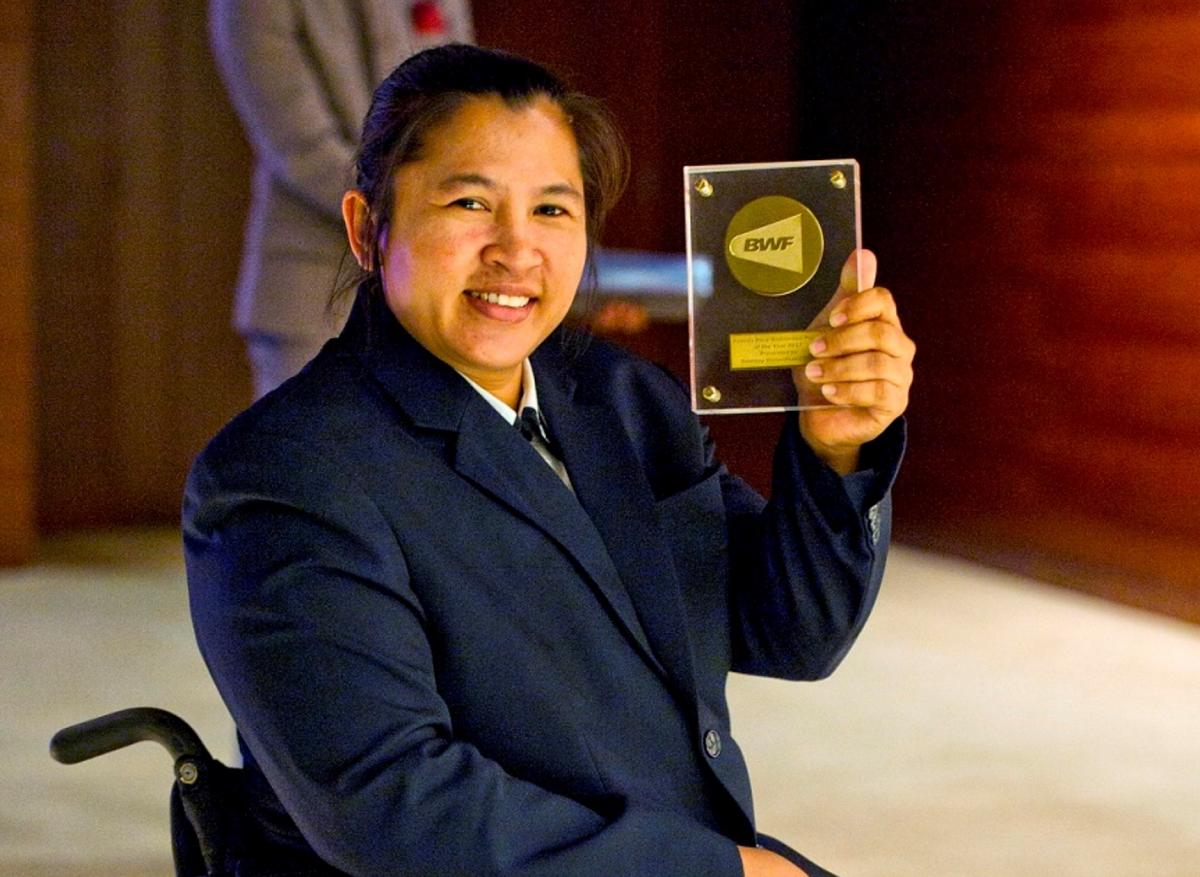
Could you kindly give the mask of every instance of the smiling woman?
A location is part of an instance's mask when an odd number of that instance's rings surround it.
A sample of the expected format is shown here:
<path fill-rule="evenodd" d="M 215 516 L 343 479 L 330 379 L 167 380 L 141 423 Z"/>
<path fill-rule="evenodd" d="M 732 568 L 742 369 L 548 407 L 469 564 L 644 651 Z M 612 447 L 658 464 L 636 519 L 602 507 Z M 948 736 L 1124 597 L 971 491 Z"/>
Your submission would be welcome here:
<path fill-rule="evenodd" d="M 197 460 L 185 496 L 184 531 L 192 612 L 200 649 L 240 732 L 248 823 L 239 875 L 460 875 L 730 877 L 829 873 L 756 831 L 747 770 L 731 731 L 724 684 L 730 671 L 813 680 L 832 672 L 866 621 L 887 557 L 889 489 L 899 463 L 911 350 L 886 289 L 849 295 L 827 334 L 826 379 L 865 401 L 823 421 L 789 420 L 777 451 L 770 503 L 724 469 L 677 383 L 663 371 L 599 340 L 570 351 L 560 330 L 607 212 L 624 182 L 624 149 L 606 113 L 532 62 L 494 51 L 455 45 L 422 53 L 401 66 L 379 87 L 364 127 L 356 186 L 342 202 L 349 241 L 363 273 L 348 326 L 309 366 L 227 426 Z M 862 469 L 844 477 L 831 466 L 851 459 Z"/>
<path fill-rule="evenodd" d="M 546 96 L 512 107 L 497 95 L 468 99 L 449 118 L 428 132 L 418 158 L 399 167 L 394 176 L 391 216 L 375 247 L 386 303 L 401 325 L 424 347 L 515 409 L 520 395 L 522 363 L 565 317 L 578 288 L 586 257 L 586 214 L 578 147 L 564 112 Z M 356 189 L 346 194 L 343 210 L 353 252 L 361 264 L 368 264 L 372 249 L 367 240 L 375 232 L 365 194 Z"/>

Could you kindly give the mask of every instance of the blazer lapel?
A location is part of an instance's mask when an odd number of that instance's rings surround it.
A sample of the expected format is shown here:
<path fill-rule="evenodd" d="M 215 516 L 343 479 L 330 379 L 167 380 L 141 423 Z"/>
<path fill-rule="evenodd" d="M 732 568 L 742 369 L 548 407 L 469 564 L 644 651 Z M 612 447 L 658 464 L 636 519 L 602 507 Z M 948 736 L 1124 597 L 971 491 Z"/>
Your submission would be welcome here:
<path fill-rule="evenodd" d="M 527 441 L 472 390 L 475 399 L 468 405 L 459 434 L 455 457 L 457 471 L 522 517 L 543 531 L 576 560 L 602 601 L 656 669 L 662 671 L 634 607 L 594 522 L 576 498 Z"/>
<path fill-rule="evenodd" d="M 657 525 L 653 496 L 631 443 L 610 409 L 581 400 L 574 392 L 574 380 L 563 370 L 544 367 L 545 361 L 536 356 L 539 400 L 555 437 L 563 449 L 564 461 L 579 501 L 602 538 L 612 562 L 644 628 L 651 647 L 669 678 L 692 700 L 696 696 L 690 638 L 686 634 L 686 614 L 680 587 L 672 567 L 661 562 L 672 555 Z M 557 341 L 552 337 L 543 347 Z"/>

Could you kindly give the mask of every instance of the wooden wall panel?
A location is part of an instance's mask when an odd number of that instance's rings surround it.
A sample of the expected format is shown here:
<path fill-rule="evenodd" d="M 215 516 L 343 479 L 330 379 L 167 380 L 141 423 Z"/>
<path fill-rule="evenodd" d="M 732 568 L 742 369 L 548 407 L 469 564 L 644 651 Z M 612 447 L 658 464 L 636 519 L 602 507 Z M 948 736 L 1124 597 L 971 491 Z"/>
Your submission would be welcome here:
<path fill-rule="evenodd" d="M 169 446 L 163 463 L 179 485 L 194 456 L 234 413 L 251 400 L 250 379 L 242 342 L 231 326 L 234 291 L 241 253 L 243 225 L 249 207 L 252 154 L 208 52 L 205 2 L 174 3 L 168 40 L 179 60 L 171 72 L 178 94 L 172 124 L 186 134 L 177 141 L 171 165 L 179 169 L 172 216 L 177 233 L 173 250 L 173 288 L 170 292 L 170 319 L 163 341 L 170 380 L 163 392 L 171 409 Z"/>
<path fill-rule="evenodd" d="M 115 73 L 112 134 L 115 141 L 114 171 L 118 181 L 112 215 L 110 244 L 113 256 L 112 335 L 113 474 L 116 494 L 121 498 L 120 518 L 133 521 L 156 517 L 155 512 L 178 508 L 179 480 L 166 466 L 171 424 L 176 413 L 162 384 L 169 373 L 167 343 L 175 298 L 184 290 L 173 289 L 176 272 L 175 252 L 180 230 L 174 224 L 178 188 L 187 184 L 178 171 L 180 154 L 172 125 L 179 95 L 172 63 L 177 48 L 169 42 L 169 3 L 165 0 L 112 0 L 113 69 Z"/>
<path fill-rule="evenodd" d="M 33 173 L 33 125 L 31 93 L 33 70 L 31 45 L 32 11 L 29 1 L 19 0 L 6 6 L 6 26 L 0 38 L 0 178 L 5 184 L 0 189 L 0 564 L 20 563 L 29 557 L 34 543 L 33 505 L 34 481 L 32 364 L 33 354 L 31 261 Z"/>
<path fill-rule="evenodd" d="M 38 521 L 44 531 L 177 519 L 184 475 L 192 457 L 221 424 L 250 400 L 249 381 L 240 343 L 228 325 L 249 184 L 249 153 L 208 56 L 204 0 L 109 0 L 89 5 L 89 15 L 64 15 L 61 4 L 39 0 L 36 33 L 39 115 L 37 161 L 39 231 L 36 252 L 39 426 Z"/>
<path fill-rule="evenodd" d="M 973 6 L 970 22 L 945 44 L 957 6 L 938 2 L 917 12 L 879 12 L 867 22 L 890 48 L 862 58 L 878 91 L 851 98 L 851 107 L 899 136 L 866 141 L 865 178 L 885 180 L 878 192 L 867 187 L 868 237 L 880 251 L 883 276 L 904 297 L 901 311 L 919 346 L 910 456 L 897 493 L 897 534 L 909 541 L 970 556 L 1194 620 L 1200 617 L 1200 468 L 1192 461 L 1200 430 L 1200 300 L 1194 293 L 1200 256 L 1200 86 L 1193 59 L 1200 48 L 1200 7 L 1173 2 L 1051 4 L 1024 0 Z"/>
<path fill-rule="evenodd" d="M 1200 275 L 1200 250 L 1148 255 L 1131 244 L 1103 249 L 1082 249 L 1062 254 L 1040 270 L 1050 289 L 1087 289 L 1086 306 L 1072 309 L 1072 319 L 1058 328 L 1060 334 L 1186 347 L 1193 350 L 1200 346 L 1200 321 L 1181 319 L 1195 303 L 1195 278 Z"/>
<path fill-rule="evenodd" d="M 1025 69 L 1043 74 L 1030 77 L 1020 73 L 1022 97 L 1030 93 L 1023 86 L 1033 85 L 1058 108 L 1076 108 L 1096 111 L 1123 106 L 1152 107 L 1158 109 L 1182 109 L 1196 106 L 1200 99 L 1200 85 L 1191 58 L 1200 37 L 1200 23 L 1195 6 L 1180 8 L 1169 3 L 1144 5 L 1142 9 L 1128 8 L 1122 13 L 1098 10 L 1090 15 L 1081 7 L 1070 18 L 1055 14 L 1052 3 L 1040 10 L 1031 0 L 1021 0 L 1013 17 L 1020 18 L 1020 60 Z"/>
<path fill-rule="evenodd" d="M 91 16 L 57 16 L 42 1 L 35 4 L 36 99 L 38 106 L 36 163 L 38 231 L 34 253 L 38 407 L 38 525 L 78 526 L 107 522 L 106 511 L 115 492 L 112 434 L 112 298 L 115 285 L 111 231 L 117 181 L 115 173 L 116 153 L 110 114 L 114 92 L 108 24 L 112 9 L 104 2 L 90 5 Z"/>

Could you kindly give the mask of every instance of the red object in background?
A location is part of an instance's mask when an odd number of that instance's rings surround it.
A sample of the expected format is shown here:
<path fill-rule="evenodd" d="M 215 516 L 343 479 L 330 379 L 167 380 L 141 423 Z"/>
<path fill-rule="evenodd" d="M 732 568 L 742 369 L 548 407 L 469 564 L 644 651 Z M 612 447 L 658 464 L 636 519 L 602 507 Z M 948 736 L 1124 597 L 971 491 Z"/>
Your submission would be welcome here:
<path fill-rule="evenodd" d="M 419 2 L 413 3 L 410 10 L 412 24 L 416 33 L 421 36 L 432 36 L 446 34 L 446 23 L 438 3 L 426 0 Z"/>

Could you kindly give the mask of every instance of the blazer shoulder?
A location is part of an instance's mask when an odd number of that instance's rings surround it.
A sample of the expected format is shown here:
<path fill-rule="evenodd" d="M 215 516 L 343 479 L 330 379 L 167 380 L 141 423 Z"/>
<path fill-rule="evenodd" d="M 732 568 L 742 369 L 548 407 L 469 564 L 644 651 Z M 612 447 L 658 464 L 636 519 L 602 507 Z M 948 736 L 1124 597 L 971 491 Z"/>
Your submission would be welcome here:
<path fill-rule="evenodd" d="M 665 368 L 603 339 L 594 339 L 582 353 L 570 360 L 569 372 L 575 384 L 574 403 L 599 410 L 620 428 L 639 460 L 656 496 L 666 496 L 713 472 L 717 466 L 707 432 L 691 409 L 689 395 L 681 381 Z"/>
<path fill-rule="evenodd" d="M 562 354 L 580 389 L 581 397 L 590 400 L 609 399 L 616 403 L 654 400 L 674 408 L 681 406 L 690 411 L 689 395 L 681 380 L 660 364 L 645 359 L 617 344 L 598 337 L 591 337 L 581 353 L 573 357 L 568 353 Z"/>
<path fill-rule="evenodd" d="M 259 465 L 269 465 L 271 460 L 283 456 L 282 449 L 304 447 L 317 455 L 344 451 L 361 438 L 372 423 L 395 422 L 396 415 L 374 389 L 361 362 L 335 341 L 328 343 L 313 361 L 300 372 L 232 418 L 214 437 L 199 455 L 198 462 L 211 464 L 230 459 L 252 460 Z"/>

